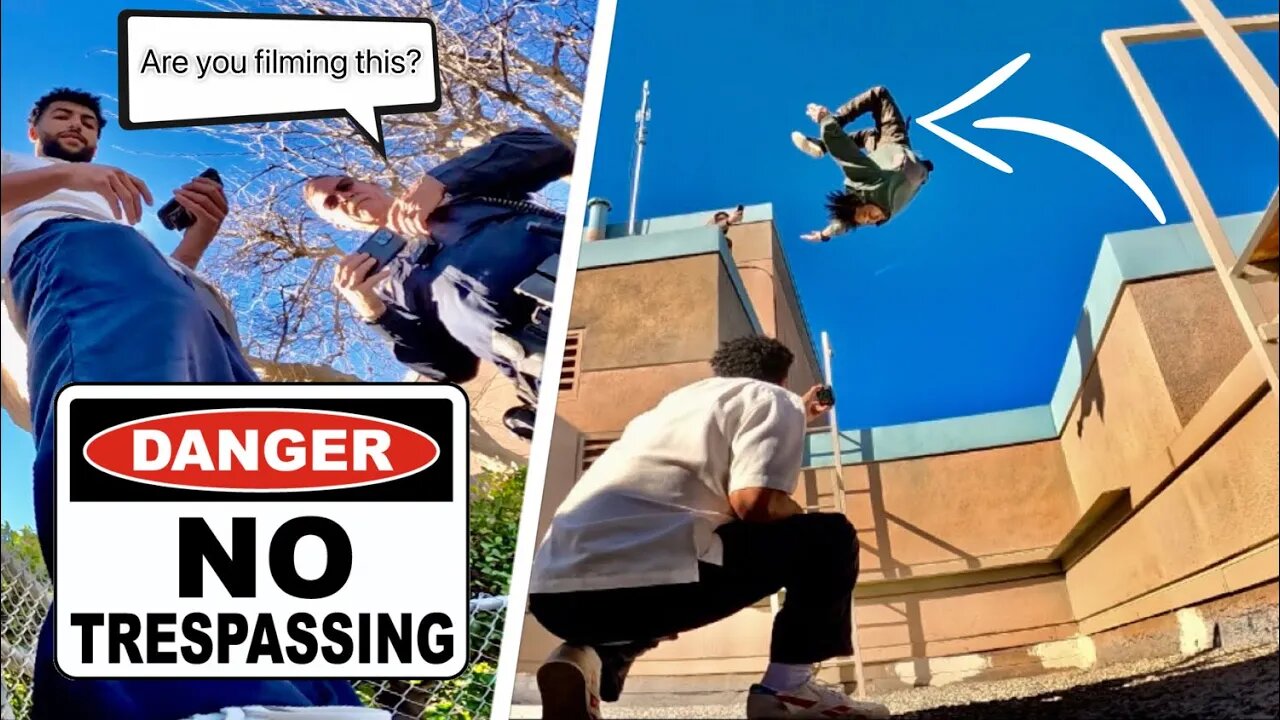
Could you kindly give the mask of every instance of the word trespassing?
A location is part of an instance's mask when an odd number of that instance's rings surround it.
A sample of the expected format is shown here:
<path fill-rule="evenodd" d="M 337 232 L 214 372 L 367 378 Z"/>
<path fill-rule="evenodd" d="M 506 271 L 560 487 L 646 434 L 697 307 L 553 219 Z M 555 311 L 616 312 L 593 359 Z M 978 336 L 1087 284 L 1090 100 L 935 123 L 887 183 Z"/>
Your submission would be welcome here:
<path fill-rule="evenodd" d="M 333 612 L 318 620 L 313 614 L 302 612 L 291 614 L 277 627 L 277 617 L 267 612 L 249 616 L 237 613 L 218 613 L 212 616 L 197 612 L 184 615 L 179 623 L 176 613 L 71 613 L 69 625 L 79 629 L 81 663 L 102 662 L 104 649 L 94 641 L 105 642 L 105 659 L 110 663 L 130 662 L 151 665 L 172 665 L 181 661 L 190 665 L 236 662 L 248 664 L 305 665 L 321 660 L 332 664 L 361 663 L 441 663 L 453 657 L 455 637 L 449 632 L 454 624 L 445 613 L 429 613 L 416 618 L 413 614 L 361 613 L 352 616 Z M 181 641 L 174 639 L 180 631 Z"/>

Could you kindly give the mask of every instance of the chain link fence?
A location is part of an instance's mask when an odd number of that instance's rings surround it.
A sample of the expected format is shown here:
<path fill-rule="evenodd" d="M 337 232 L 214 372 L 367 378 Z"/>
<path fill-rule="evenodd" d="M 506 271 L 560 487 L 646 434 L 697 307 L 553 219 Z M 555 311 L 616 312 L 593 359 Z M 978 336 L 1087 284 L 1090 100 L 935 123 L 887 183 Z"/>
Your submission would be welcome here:
<path fill-rule="evenodd" d="M 388 710 L 394 720 L 481 720 L 490 717 L 496 668 L 507 598 L 481 596 L 470 602 L 470 660 L 467 670 L 458 678 L 442 681 L 357 681 L 354 687 L 366 705 Z M 32 678 L 38 633 L 52 598 L 52 587 L 46 575 L 36 573 L 17 553 L 5 552 L 0 557 L 0 609 L 2 613 L 0 659 L 3 675 L 3 701 L 0 705 L 0 720 L 28 720 L 33 694 Z"/>

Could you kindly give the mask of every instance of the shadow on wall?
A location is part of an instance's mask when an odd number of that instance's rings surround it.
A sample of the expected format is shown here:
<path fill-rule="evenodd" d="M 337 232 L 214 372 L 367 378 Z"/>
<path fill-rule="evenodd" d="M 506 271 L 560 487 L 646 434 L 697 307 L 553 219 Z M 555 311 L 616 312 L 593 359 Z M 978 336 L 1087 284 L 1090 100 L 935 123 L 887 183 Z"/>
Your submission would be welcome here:
<path fill-rule="evenodd" d="M 1077 437 L 1083 436 L 1085 419 L 1095 411 L 1100 422 L 1105 422 L 1105 393 L 1099 372 L 1091 372 L 1094 349 L 1092 341 L 1090 312 L 1085 309 L 1078 323 L 1075 334 L 1075 339 L 1080 365 L 1081 386 L 1080 393 L 1081 412 L 1077 422 Z"/>
<path fill-rule="evenodd" d="M 873 528 L 857 527 L 862 550 L 876 557 L 885 581 L 912 577 L 911 566 L 894 558 L 890 528 L 892 524 L 928 541 L 963 560 L 969 569 L 980 568 L 980 560 L 974 555 L 888 511 L 886 507 L 880 463 L 875 461 L 874 440 L 870 430 L 860 430 L 856 448 L 865 465 L 868 481 L 866 490 L 846 490 L 847 499 L 856 501 L 859 495 L 867 496 Z M 903 624 L 907 631 L 913 665 L 914 683 L 926 686 L 933 679 L 927 656 L 926 639 L 919 599 L 904 599 L 883 606 L 900 616 L 901 620 L 892 624 Z M 855 683 L 854 667 L 847 664 L 841 667 L 841 682 Z M 808 491 L 811 497 L 816 495 L 817 489 L 811 486 Z M 868 541 L 865 537 L 869 531 L 874 537 L 874 542 Z M 868 626 L 859 624 L 860 629 Z"/>
<path fill-rule="evenodd" d="M 1205 658 L 1192 659 L 1146 676 L 1126 676 L 1021 698 L 936 708 L 896 715 L 901 720 L 1021 720 L 1025 718 L 1087 720 L 1109 720 L 1120 718 L 1275 718 L 1280 707 L 1277 686 L 1280 682 L 1280 657 L 1274 652 L 1269 655 L 1217 665 L 1208 665 Z"/>

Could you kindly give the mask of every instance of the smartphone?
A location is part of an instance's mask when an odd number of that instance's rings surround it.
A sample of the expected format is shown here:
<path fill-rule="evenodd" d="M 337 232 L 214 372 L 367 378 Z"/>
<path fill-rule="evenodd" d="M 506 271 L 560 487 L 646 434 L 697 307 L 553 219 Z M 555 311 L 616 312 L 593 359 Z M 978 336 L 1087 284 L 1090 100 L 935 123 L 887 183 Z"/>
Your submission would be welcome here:
<path fill-rule="evenodd" d="M 374 258 L 376 263 L 370 274 L 378 272 L 390 262 L 406 246 L 407 242 L 403 237 L 387 229 L 383 228 L 370 235 L 355 252 L 364 253 Z"/>
<path fill-rule="evenodd" d="M 195 220 L 188 211 L 178 203 L 177 199 L 173 198 L 157 211 L 157 216 L 164 227 L 169 230 L 184 230 L 194 224 Z M 216 169 L 208 168 L 198 176 L 209 179 L 221 185 L 223 184 L 219 174 Z"/>
<path fill-rule="evenodd" d="M 822 405 L 834 407 L 835 399 L 833 388 L 828 385 L 823 386 L 817 391 L 815 399 Z"/>
<path fill-rule="evenodd" d="M 745 208 L 744 207 L 744 206 L 740 204 L 740 205 L 736 206 L 735 211 L 737 213 L 743 213 Z"/>

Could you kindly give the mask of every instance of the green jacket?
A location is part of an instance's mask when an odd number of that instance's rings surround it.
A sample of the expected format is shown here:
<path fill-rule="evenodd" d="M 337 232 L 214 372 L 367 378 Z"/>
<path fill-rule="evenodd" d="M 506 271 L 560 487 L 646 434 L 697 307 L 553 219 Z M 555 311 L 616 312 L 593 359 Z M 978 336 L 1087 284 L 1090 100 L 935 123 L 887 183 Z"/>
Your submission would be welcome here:
<path fill-rule="evenodd" d="M 878 206 L 888 215 L 886 222 L 904 210 L 928 178 L 928 172 L 915 152 L 908 146 L 897 143 L 877 143 L 865 153 L 843 129 L 832 115 L 827 115 L 820 124 L 823 142 L 829 154 L 841 169 L 845 177 L 844 183 L 846 191 L 864 201 Z M 828 236 L 847 231 L 851 228 L 838 221 L 834 221 L 825 231 Z"/>

